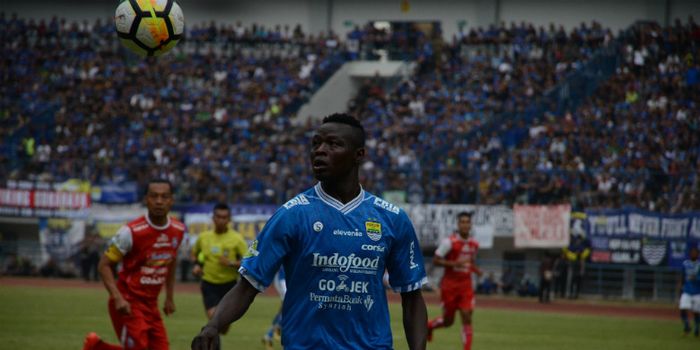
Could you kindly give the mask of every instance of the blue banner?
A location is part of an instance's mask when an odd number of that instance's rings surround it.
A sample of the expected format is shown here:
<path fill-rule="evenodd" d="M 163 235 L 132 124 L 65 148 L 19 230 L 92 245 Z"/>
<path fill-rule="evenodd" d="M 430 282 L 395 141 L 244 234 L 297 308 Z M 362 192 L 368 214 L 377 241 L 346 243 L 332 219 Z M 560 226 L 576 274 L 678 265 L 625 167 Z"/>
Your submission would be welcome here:
<path fill-rule="evenodd" d="M 136 183 L 131 182 L 129 183 L 105 183 L 92 186 L 91 191 L 92 200 L 97 203 L 112 204 L 129 204 L 138 202 L 139 198 L 138 187 Z"/>
<path fill-rule="evenodd" d="M 689 247 L 700 243 L 700 213 L 696 212 L 680 214 L 664 214 L 634 209 L 619 209 L 615 210 L 592 210 L 586 211 L 586 220 L 583 226 L 591 242 L 592 250 L 591 261 L 601 263 L 644 264 L 655 266 L 662 265 L 679 266 L 686 257 Z"/>

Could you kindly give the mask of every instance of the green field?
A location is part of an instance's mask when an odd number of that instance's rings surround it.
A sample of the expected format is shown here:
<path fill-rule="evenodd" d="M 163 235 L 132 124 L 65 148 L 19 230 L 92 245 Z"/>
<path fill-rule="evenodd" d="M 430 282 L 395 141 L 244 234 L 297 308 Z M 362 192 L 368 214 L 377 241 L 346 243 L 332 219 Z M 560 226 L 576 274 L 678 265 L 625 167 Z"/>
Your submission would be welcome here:
<path fill-rule="evenodd" d="M 680 336 L 680 321 L 638 320 L 623 318 L 565 315 L 525 312 L 486 310 L 479 310 L 475 315 L 475 331 L 474 350 L 500 350 L 507 349 L 530 350 L 580 350 L 610 349 L 649 350 L 700 349 L 700 339 L 692 337 L 684 338 Z M 106 309 L 106 292 L 98 289 L 61 288 L 49 289 L 0 285 L 0 349 L 44 350 L 57 349 L 80 349 L 84 335 L 89 331 L 97 331 L 105 340 L 116 342 Z M 223 339 L 223 349 L 262 349 L 260 338 L 280 304 L 277 298 L 261 296 L 256 301 L 248 313 Z M 205 321 L 199 294 L 182 293 L 176 296 L 177 313 L 166 319 L 172 349 L 189 349 L 190 340 Z M 428 349 L 461 349 L 459 327 L 454 326 L 447 330 L 437 331 L 434 342 L 429 344 Z M 396 349 L 407 349 L 400 323 L 400 305 L 391 305 Z M 430 317 L 437 316 L 438 308 L 430 307 L 429 311 Z"/>

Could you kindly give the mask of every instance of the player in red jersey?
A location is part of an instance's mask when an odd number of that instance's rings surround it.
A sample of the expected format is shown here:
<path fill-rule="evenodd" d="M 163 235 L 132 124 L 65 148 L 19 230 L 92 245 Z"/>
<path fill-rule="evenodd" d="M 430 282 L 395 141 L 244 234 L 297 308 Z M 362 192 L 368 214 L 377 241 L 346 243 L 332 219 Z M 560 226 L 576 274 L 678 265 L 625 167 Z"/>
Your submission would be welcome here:
<path fill-rule="evenodd" d="M 163 310 L 167 316 L 176 311 L 173 299 L 177 251 L 183 239 L 185 227 L 181 222 L 167 215 L 173 203 L 173 188 L 168 180 L 151 180 L 148 185 L 145 198 L 148 214 L 128 223 L 119 229 L 99 263 L 99 271 L 105 286 L 110 296 L 108 307 L 112 323 L 121 345 L 114 345 L 104 342 L 94 332 L 87 335 L 84 344 L 83 350 L 113 350 L 122 349 L 145 350 L 161 350 L 168 349 L 168 339 L 158 307 L 158 296 L 164 284 L 166 288 L 166 296 Z M 122 265 L 116 281 L 113 270 L 118 263 Z"/>
<path fill-rule="evenodd" d="M 473 336 L 472 329 L 472 313 L 475 305 L 474 290 L 472 284 L 472 272 L 481 277 L 482 272 L 476 265 L 476 256 L 478 248 L 478 242 L 470 236 L 471 228 L 471 213 L 464 212 L 457 214 L 457 232 L 441 241 L 435 253 L 433 262 L 437 266 L 443 266 L 445 270 L 440 286 L 443 315 L 428 322 L 428 341 L 432 340 L 432 333 L 435 328 L 448 327 L 453 324 L 456 311 L 459 310 L 462 320 L 462 339 L 465 350 L 470 350 Z"/>

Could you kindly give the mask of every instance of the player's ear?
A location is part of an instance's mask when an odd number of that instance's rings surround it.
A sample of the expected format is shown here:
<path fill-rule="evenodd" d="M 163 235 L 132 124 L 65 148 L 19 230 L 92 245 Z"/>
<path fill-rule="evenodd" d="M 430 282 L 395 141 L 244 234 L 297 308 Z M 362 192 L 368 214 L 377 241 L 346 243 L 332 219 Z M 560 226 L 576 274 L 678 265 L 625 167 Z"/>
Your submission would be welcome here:
<path fill-rule="evenodd" d="M 356 160 L 357 164 L 361 164 L 363 162 L 366 155 L 366 149 L 363 147 L 361 147 L 356 150 Z"/>

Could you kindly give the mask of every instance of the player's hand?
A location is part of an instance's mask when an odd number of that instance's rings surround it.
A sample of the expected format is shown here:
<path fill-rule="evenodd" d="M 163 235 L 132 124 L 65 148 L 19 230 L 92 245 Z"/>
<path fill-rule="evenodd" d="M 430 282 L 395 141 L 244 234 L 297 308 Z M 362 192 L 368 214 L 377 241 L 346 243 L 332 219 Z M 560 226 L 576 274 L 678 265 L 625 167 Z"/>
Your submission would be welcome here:
<path fill-rule="evenodd" d="M 192 274 L 195 276 L 200 276 L 202 273 L 202 269 L 201 265 L 197 264 L 195 264 L 192 270 Z"/>
<path fill-rule="evenodd" d="M 174 313 L 176 310 L 175 304 L 173 300 L 169 298 L 166 298 L 163 309 L 164 313 L 168 316 Z"/>
<path fill-rule="evenodd" d="M 465 267 L 469 265 L 470 263 L 470 259 L 466 257 L 462 258 L 461 258 L 455 261 L 455 267 Z"/>
<path fill-rule="evenodd" d="M 130 315 L 131 313 L 130 303 L 123 298 L 122 296 L 119 296 L 114 298 L 114 305 L 116 310 L 121 313 L 126 315 Z"/>
<path fill-rule="evenodd" d="M 223 266 L 228 267 L 232 267 L 237 268 L 240 266 L 240 262 L 238 261 L 232 261 L 227 258 L 228 257 L 221 256 L 219 259 L 219 263 Z"/>
<path fill-rule="evenodd" d="M 218 344 L 220 339 L 218 330 L 214 327 L 210 325 L 205 325 L 207 326 L 203 327 L 198 335 L 193 338 L 191 345 L 191 350 L 214 350 L 218 348 Z"/>

